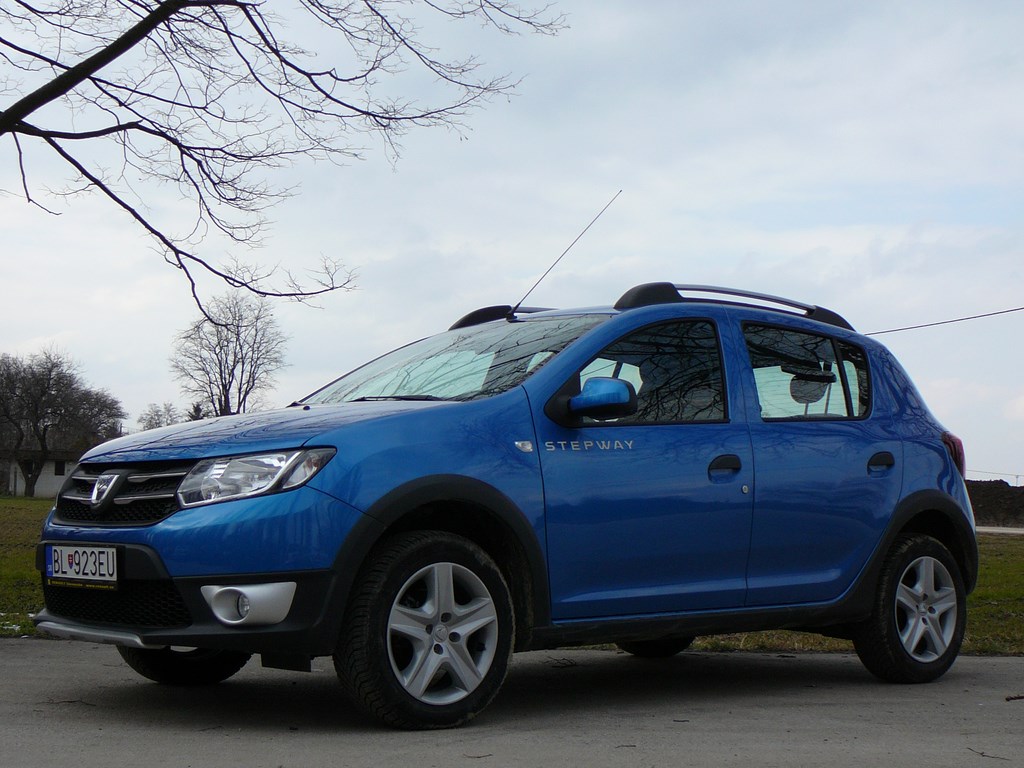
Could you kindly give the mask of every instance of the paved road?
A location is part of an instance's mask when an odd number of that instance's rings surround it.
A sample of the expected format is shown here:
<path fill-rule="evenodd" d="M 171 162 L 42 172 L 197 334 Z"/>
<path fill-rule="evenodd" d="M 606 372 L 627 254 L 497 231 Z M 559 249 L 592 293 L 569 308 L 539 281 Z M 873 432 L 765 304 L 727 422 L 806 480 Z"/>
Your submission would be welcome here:
<path fill-rule="evenodd" d="M 452 732 L 406 733 L 383 730 L 362 720 L 345 707 L 328 660 L 318 660 L 312 675 L 261 669 L 256 661 L 221 686 L 192 691 L 160 686 L 139 679 L 108 646 L 38 639 L 0 640 L 0 765 L 7 767 L 234 767 L 399 766 L 403 768 L 529 766 L 786 766 L 907 766 L 950 767 L 1024 766 L 1024 659 L 963 657 L 940 682 L 923 686 L 893 686 L 875 682 L 851 655 L 685 654 L 665 662 L 646 662 L 608 651 L 556 651 L 518 655 L 499 699 L 472 725 Z"/>

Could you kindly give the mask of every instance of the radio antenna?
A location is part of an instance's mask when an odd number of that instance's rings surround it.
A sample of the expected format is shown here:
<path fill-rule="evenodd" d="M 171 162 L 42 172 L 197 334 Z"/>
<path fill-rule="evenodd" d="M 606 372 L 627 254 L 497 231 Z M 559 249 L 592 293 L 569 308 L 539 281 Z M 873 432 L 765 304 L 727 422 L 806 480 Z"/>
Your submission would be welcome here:
<path fill-rule="evenodd" d="M 621 188 L 575 238 L 561 254 L 548 268 L 515 306 L 511 308 L 507 315 L 507 319 L 512 319 L 521 306 L 529 296 L 547 276 L 560 262 L 565 256 L 614 202 L 622 192 Z"/>

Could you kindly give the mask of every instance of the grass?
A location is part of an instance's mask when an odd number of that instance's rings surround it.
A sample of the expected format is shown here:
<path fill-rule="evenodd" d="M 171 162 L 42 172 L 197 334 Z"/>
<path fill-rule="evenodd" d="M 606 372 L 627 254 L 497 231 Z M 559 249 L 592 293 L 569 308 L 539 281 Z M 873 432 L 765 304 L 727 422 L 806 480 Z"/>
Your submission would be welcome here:
<path fill-rule="evenodd" d="M 964 653 L 996 655 L 1024 655 L 1024 536 L 980 535 L 979 540 L 981 562 L 978 586 L 969 599 L 967 634 L 963 648 Z M 52 504 L 52 500 L 0 497 L 0 636 L 32 635 L 36 632 L 29 616 L 43 607 L 39 575 L 34 566 L 35 550 L 42 522 Z M 694 649 L 724 651 L 747 650 L 777 652 L 852 651 L 850 642 L 804 633 L 772 631 L 755 633 L 699 638 L 694 645 Z"/>
<path fill-rule="evenodd" d="M 1024 536 L 980 535 L 979 540 L 981 563 L 978 586 L 969 598 L 968 609 L 968 625 L 964 648 L 966 653 L 1024 655 Z"/>
<path fill-rule="evenodd" d="M 38 612 L 43 606 L 42 592 L 39 573 L 35 568 L 35 545 L 39 539 L 42 523 L 52 504 L 52 499 L 32 499 L 0 497 L 0 636 L 17 636 L 36 632 L 28 614 Z"/>
<path fill-rule="evenodd" d="M 980 567 L 978 585 L 968 600 L 968 625 L 962 652 L 966 654 L 989 655 L 1024 655 L 1024 536 L 980 534 L 979 539 Z M 752 633 L 699 638 L 694 644 L 694 649 L 722 651 L 747 650 L 772 652 L 853 651 L 852 642 L 808 633 L 781 631 L 768 631 Z"/>

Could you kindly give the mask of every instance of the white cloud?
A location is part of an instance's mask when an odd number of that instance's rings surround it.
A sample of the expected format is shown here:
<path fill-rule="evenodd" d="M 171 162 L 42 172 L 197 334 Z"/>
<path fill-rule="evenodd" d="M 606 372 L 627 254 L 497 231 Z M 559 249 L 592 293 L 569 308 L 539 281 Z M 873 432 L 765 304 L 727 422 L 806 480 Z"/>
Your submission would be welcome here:
<path fill-rule="evenodd" d="M 1007 419 L 1016 422 L 1024 422 L 1024 395 L 1017 390 L 1012 398 L 1007 403 L 1003 412 Z"/>
<path fill-rule="evenodd" d="M 572 27 L 560 36 L 496 39 L 468 29 L 439 39 L 471 51 L 482 41 L 490 71 L 526 75 L 518 95 L 471 117 L 464 137 L 441 131 L 412 133 L 394 170 L 377 149 L 348 166 L 304 165 L 283 178 L 301 181 L 300 195 L 271 211 L 276 224 L 257 259 L 302 269 L 329 254 L 360 270 L 359 291 L 325 298 L 320 311 L 283 303 L 277 312 L 292 341 L 275 402 L 285 403 L 371 356 L 444 327 L 474 306 L 515 302 L 618 189 L 624 194 L 531 297 L 530 303 L 564 306 L 613 302 L 631 284 L 656 280 L 738 285 L 830 306 L 870 331 L 1024 305 L 1020 298 L 1024 152 L 1023 8 L 1012 2 L 716 3 L 562 0 Z M 79 201 L 63 217 L 51 218 L 12 196 L 0 197 L 0 250 L 6 299 L 0 305 L 1 350 L 27 353 L 54 341 L 82 361 L 92 382 L 119 395 L 135 416 L 149 402 L 180 399 L 166 367 L 171 336 L 194 315 L 183 280 L 121 216 L 95 199 Z M 1020 337 L 1023 315 L 882 337 L 903 361 L 942 420 L 964 435 L 974 467 L 1024 470 L 1024 448 L 1004 425 L 1021 417 L 1024 367 L 1006 340 Z M 19 190 L 12 168 L 0 167 L 0 189 Z M 158 213 L 172 209 L 157 198 Z"/>

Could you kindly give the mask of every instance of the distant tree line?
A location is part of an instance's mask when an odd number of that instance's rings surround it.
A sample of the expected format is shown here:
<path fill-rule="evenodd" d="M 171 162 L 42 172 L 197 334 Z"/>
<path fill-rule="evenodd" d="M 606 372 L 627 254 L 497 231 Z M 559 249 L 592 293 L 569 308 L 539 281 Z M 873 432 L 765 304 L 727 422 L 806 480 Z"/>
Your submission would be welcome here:
<path fill-rule="evenodd" d="M 18 467 L 25 482 L 24 495 L 34 497 L 36 484 L 44 466 L 56 452 L 84 452 L 88 447 L 121 434 L 123 421 L 127 416 L 120 402 L 107 391 L 88 387 L 71 358 L 52 349 L 28 356 L 0 354 L 0 458 L 5 466 L 12 463 Z"/>
<path fill-rule="evenodd" d="M 259 406 L 260 397 L 273 386 L 275 373 L 284 367 L 284 348 L 288 338 L 280 331 L 268 299 L 235 292 L 212 299 L 198 319 L 176 336 L 169 367 L 192 405 L 184 411 L 171 402 L 150 403 L 136 420 L 140 429 L 147 430 L 205 418 L 238 414 Z M 71 357 L 50 349 L 27 357 L 0 353 L 0 493 L 15 490 L 6 486 L 12 462 L 24 477 L 24 495 L 33 496 L 44 466 L 56 457 L 76 459 L 93 445 L 123 434 L 123 421 L 128 417 L 119 400 L 104 390 L 93 389 L 86 384 Z"/>
<path fill-rule="evenodd" d="M 141 430 L 148 430 L 190 421 L 196 421 L 208 418 L 212 415 L 201 401 L 193 402 L 189 410 L 181 410 L 173 402 L 164 402 L 163 404 L 149 403 L 138 418 L 137 422 Z"/>

